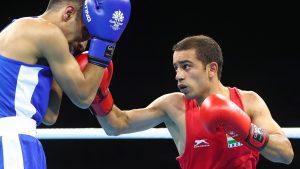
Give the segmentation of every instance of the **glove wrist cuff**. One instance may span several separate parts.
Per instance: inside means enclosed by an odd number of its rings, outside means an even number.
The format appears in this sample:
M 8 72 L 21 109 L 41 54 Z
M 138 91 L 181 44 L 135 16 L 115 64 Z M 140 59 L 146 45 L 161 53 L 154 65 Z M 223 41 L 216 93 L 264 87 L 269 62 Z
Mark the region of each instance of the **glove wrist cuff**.
M 249 134 L 245 141 L 246 141 L 247 144 L 252 148 L 259 151 L 262 151 L 267 144 L 269 139 L 269 134 L 263 129 L 258 127 L 254 124 L 251 123 L 251 126 Z
M 89 56 L 88 60 L 90 64 L 91 63 L 105 68 L 106 67 L 107 67 L 112 58 L 114 51 L 115 47 L 115 43 L 104 41 L 96 38 L 92 38 L 90 43 L 89 52 Z
M 98 101 L 94 101 L 91 106 L 92 108 L 93 115 L 94 114 L 100 116 L 105 116 L 110 113 L 111 109 L 112 110 L 114 103 L 111 93 L 109 92 L 107 96 L 104 98 Z

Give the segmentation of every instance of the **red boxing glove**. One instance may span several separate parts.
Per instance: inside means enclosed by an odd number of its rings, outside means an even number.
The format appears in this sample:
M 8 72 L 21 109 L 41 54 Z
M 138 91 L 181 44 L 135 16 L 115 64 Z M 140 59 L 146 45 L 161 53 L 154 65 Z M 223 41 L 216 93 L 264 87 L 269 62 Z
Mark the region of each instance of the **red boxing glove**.
M 97 94 L 94 100 L 91 105 L 92 109 L 93 109 L 94 113 L 100 116 L 104 116 L 108 114 L 111 110 L 114 104 L 112 96 L 110 90 L 109 92 L 109 87 L 110 83 L 113 73 L 113 63 L 111 60 L 108 66 L 104 71 L 101 83 L 97 92 Z
M 227 99 L 223 96 L 218 94 L 213 94 L 205 99 L 202 104 L 200 110 L 201 108 L 201 113 L 203 118 L 205 122 L 204 127 L 207 131 L 211 133 L 215 133 L 218 127 L 223 127 L 226 133 L 238 141 L 239 141 L 251 148 L 255 150 L 261 151 L 266 145 L 268 141 L 269 137 L 267 133 L 262 129 L 251 123 L 250 117 L 241 109 L 234 103 Z
M 82 72 L 85 68 L 88 62 L 88 52 L 86 51 L 76 56 L 75 58 L 78 63 L 80 67 L 80 69 Z
M 111 60 L 107 68 L 105 68 L 100 85 L 94 100 L 93 101 L 91 105 L 93 113 L 98 114 L 96 115 L 104 116 L 108 114 L 111 110 L 114 104 L 112 96 L 108 88 L 113 74 L 113 63 Z M 75 58 L 79 65 L 81 70 L 84 70 L 88 62 L 88 52 L 83 52 L 83 53 L 75 57 Z

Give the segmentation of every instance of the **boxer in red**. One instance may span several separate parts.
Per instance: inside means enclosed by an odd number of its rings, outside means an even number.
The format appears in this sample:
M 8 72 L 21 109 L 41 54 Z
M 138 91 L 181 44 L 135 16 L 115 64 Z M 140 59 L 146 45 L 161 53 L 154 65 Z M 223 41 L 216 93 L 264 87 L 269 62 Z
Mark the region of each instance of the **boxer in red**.
M 161 123 L 165 123 L 175 143 L 179 153 L 178 160 L 182 169 L 252 169 L 256 168 L 260 154 L 270 161 L 280 163 L 289 164 L 292 162 L 294 155 L 291 143 L 282 131 L 280 126 L 275 122 L 264 100 L 256 92 L 243 90 L 233 87 L 226 87 L 220 82 L 222 72 L 223 58 L 221 49 L 217 43 L 210 37 L 199 35 L 185 38 L 173 46 L 173 65 L 176 72 L 176 78 L 180 92 L 171 93 L 164 95 L 158 98 L 145 108 L 129 110 L 120 110 L 117 106 L 113 105 L 113 100 L 108 88 L 112 72 L 112 65 L 108 67 L 105 72 L 96 98 L 92 104 L 94 110 L 101 125 L 108 135 L 117 135 L 145 130 L 153 127 Z

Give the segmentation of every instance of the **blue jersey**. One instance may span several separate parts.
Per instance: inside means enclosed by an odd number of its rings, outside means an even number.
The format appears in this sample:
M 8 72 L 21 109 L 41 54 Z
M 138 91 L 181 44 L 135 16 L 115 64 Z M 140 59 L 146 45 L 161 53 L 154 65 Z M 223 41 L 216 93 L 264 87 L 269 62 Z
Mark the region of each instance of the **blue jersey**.
M 0 118 L 5 117 L 16 116 L 32 118 L 39 124 L 41 123 L 46 112 L 48 106 L 49 96 L 53 78 L 49 67 L 35 64 L 28 64 L 14 60 L 10 59 L 0 55 Z

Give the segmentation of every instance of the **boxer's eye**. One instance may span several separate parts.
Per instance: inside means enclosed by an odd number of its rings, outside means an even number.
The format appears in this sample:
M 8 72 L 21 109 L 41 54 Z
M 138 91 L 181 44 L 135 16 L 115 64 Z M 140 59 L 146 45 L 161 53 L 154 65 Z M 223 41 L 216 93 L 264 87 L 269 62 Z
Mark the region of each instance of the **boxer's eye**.
M 174 65 L 173 65 L 175 72 L 178 68 L 178 66 Z
M 182 66 L 183 70 L 188 70 L 191 66 L 188 64 L 183 64 Z

